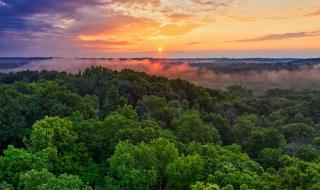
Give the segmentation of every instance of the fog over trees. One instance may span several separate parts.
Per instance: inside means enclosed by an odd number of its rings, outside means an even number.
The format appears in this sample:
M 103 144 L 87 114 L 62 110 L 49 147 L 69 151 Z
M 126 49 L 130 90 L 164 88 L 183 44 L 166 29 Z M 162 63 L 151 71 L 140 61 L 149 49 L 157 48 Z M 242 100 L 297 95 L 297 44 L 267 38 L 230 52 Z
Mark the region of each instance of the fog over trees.
M 189 81 L 196 84 L 210 88 L 226 88 L 233 85 L 239 85 L 246 86 L 256 91 L 263 91 L 272 88 L 290 89 L 290 88 L 302 90 L 307 89 L 316 90 L 320 90 L 320 59 L 268 59 L 262 58 L 240 59 L 217 58 L 205 59 L 166 59 L 144 58 L 117 59 L 107 58 L 14 58 L 0 58 L 0 72 L 20 71 L 31 70 L 35 71 L 50 70 L 65 72 L 76 74 L 92 66 L 99 66 L 118 71 L 125 69 L 129 69 L 139 72 L 144 72 L 151 75 L 162 76 L 172 79 L 178 78 Z

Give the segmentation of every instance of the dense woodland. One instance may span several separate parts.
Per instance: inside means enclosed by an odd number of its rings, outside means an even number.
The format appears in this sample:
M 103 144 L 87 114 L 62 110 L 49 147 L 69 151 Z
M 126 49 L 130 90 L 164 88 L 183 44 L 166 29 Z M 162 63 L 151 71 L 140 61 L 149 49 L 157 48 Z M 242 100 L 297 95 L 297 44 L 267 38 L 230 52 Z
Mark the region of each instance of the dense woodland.
M 225 90 L 207 89 L 182 80 L 169 80 L 165 78 L 152 76 L 127 70 L 117 72 L 95 66 L 75 75 L 50 71 L 27 71 L 16 73 L 0 74 L 0 190 L 20 189 L 24 190 L 77 190 L 149 190 L 245 190 L 249 189 L 266 190 L 286 189 L 291 190 L 320 190 L 320 92 L 272 89 L 258 95 L 245 87 L 233 86 Z

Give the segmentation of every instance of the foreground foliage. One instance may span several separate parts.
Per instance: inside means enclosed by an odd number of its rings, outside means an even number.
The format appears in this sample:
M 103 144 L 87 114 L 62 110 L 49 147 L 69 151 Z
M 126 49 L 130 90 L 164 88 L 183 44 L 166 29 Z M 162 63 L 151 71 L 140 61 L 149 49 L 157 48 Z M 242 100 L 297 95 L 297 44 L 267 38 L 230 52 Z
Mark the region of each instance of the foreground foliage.
M 320 189 L 320 92 L 273 89 L 258 95 L 241 86 L 231 87 L 225 91 L 205 88 L 180 80 L 171 80 L 130 71 L 114 72 L 100 67 L 88 69 L 76 75 L 54 72 L 34 72 L 28 71 L 17 73 L 0 74 L 0 189 L 21 189 L 36 190 L 49 189 L 53 190 L 64 189 L 102 190 L 107 189 L 115 190 L 126 189 L 131 190 L 156 189 L 176 190 L 180 189 L 203 190 L 290 189 Z

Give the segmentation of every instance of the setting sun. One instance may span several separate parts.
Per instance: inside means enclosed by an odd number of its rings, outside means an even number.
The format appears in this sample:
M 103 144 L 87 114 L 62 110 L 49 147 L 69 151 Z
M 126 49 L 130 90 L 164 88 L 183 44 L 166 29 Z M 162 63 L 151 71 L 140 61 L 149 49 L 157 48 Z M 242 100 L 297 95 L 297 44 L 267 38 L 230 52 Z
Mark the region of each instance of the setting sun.
M 157 56 L 177 58 L 206 57 L 318 57 L 320 50 L 320 33 L 318 24 L 320 16 L 320 0 L 282 0 L 172 0 L 70 0 L 65 2 L 55 1 L 25 0 L 21 1 L 15 0 L 0 0 L 0 56 L 6 56 L 36 57 L 44 55 L 59 57 L 149 57 Z M 44 2 L 34 8 L 32 2 Z
M 158 47 L 157 51 L 159 52 L 163 52 L 163 48 L 162 47 Z

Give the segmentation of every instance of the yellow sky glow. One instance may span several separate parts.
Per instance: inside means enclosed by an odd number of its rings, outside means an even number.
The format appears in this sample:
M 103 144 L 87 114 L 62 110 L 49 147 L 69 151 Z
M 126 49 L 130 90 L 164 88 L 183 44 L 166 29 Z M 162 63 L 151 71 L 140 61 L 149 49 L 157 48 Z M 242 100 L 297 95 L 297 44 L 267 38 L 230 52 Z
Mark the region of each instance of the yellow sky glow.
M 251 50 L 268 49 L 272 50 L 283 49 L 287 50 L 294 49 L 312 49 L 316 50 L 320 49 L 320 14 L 313 14 L 320 9 L 320 0 L 310 0 L 306 1 L 296 0 L 270 0 L 266 1 L 256 0 L 205 0 L 175 0 L 171 1 L 167 0 L 160 0 L 153 3 L 138 4 L 139 2 L 131 4 L 114 4 L 111 9 L 119 14 L 124 15 L 125 19 L 114 22 L 112 26 L 107 25 L 94 31 L 87 31 L 78 33 L 75 37 L 75 41 L 85 47 L 108 51 L 123 52 L 160 51 L 159 43 L 166 47 L 166 51 L 199 51 L 222 50 Z

